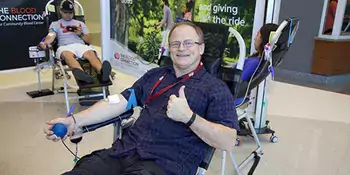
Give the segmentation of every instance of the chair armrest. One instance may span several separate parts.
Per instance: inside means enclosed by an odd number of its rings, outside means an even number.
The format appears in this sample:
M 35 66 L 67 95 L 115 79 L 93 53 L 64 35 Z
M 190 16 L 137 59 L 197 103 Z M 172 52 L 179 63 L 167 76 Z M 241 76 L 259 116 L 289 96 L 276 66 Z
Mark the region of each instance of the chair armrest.
M 110 124 L 118 122 L 124 119 L 126 119 L 133 115 L 134 110 L 130 110 L 116 117 L 106 121 L 99 123 L 86 126 L 83 126 L 82 128 L 82 132 L 84 133 L 93 131 L 97 129 L 105 126 Z
M 253 78 L 251 80 L 247 81 L 239 82 L 237 78 L 240 78 L 241 73 L 243 72 L 237 69 L 226 67 L 221 67 L 220 69 L 219 76 L 221 76 L 220 79 L 224 81 L 231 91 L 232 94 L 234 94 L 235 98 L 240 98 L 245 97 L 247 92 L 249 93 L 252 89 L 256 88 L 260 83 L 268 77 L 270 73 L 268 69 L 269 65 L 270 62 L 263 60 L 265 61 L 262 61 L 257 69 L 259 70 L 253 74 Z
M 205 157 L 201 163 L 200 163 L 199 167 L 204 169 L 207 170 L 209 166 L 213 156 L 215 152 L 215 148 L 211 147 L 210 147 L 206 150 L 205 155 Z

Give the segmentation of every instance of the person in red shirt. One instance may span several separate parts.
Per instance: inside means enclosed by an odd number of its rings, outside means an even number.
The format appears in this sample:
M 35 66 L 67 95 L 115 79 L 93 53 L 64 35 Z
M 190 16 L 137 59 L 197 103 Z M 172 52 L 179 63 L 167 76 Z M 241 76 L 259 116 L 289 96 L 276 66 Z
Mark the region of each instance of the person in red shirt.
M 326 16 L 326 22 L 324 30 L 324 34 L 331 34 L 332 32 L 335 16 L 338 3 L 338 0 L 330 0 L 328 7 L 327 13 Z

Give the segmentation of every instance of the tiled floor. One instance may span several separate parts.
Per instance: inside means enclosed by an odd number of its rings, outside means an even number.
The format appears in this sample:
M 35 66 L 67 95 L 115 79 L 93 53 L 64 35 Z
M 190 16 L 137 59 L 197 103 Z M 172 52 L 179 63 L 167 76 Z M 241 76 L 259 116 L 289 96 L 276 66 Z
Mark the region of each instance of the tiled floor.
M 327 84 L 321 83 L 305 82 L 307 81 L 303 82 L 297 80 L 289 79 L 284 78 L 286 77 L 280 78 L 279 77 L 275 79 L 278 81 L 279 81 L 291 84 L 299 85 L 301 86 L 313 88 L 323 90 L 330 91 L 343 94 L 350 95 L 350 81 L 349 79 L 347 83 L 337 84 Z
M 255 174 L 260 175 L 350 175 L 350 121 L 349 112 L 350 96 L 321 90 L 277 82 L 271 82 L 269 90 L 268 119 L 280 140 L 277 144 L 268 142 L 269 135 L 260 135 L 264 153 Z M 58 94 L 41 98 L 33 99 L 26 95 L 26 92 L 37 89 L 35 82 L 37 76 L 32 70 L 19 73 L 0 74 L 0 112 L 0 137 L 1 141 L 0 148 L 0 175 L 36 175 L 59 174 L 72 168 L 74 163 L 72 156 L 61 143 L 55 143 L 46 140 L 43 133 L 44 122 L 59 116 L 64 116 L 66 112 L 63 94 Z M 79 145 L 79 156 L 87 154 L 94 150 L 109 147 L 112 142 L 112 125 L 87 134 Z M 255 149 L 253 139 L 242 136 L 243 144 L 235 149 L 234 153 L 237 161 L 241 161 Z M 117 93 L 129 86 L 135 81 L 133 77 L 117 72 L 114 84 L 110 89 L 112 93 Z M 221 166 L 221 152 L 217 151 L 210 166 L 207 174 L 212 175 L 220 174 Z M 42 72 L 43 88 L 51 88 L 51 71 Z M 227 158 L 227 165 L 226 174 L 234 174 L 232 166 L 229 166 L 229 158 Z M 67 141 L 68 146 L 74 150 L 75 146 Z M 82 110 L 79 106 L 75 111 Z

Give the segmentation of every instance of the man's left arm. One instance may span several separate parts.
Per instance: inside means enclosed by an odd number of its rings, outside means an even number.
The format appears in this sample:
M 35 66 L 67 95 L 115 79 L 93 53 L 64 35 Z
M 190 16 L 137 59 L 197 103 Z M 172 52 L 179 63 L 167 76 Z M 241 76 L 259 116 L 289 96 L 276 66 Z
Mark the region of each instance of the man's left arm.
M 88 30 L 85 24 L 83 23 L 81 23 L 81 27 L 78 27 L 78 31 L 77 29 L 76 34 L 83 40 L 84 40 L 85 43 L 90 44 L 91 44 L 91 42 L 92 40 Z
M 218 149 L 225 151 L 232 151 L 235 145 L 236 137 L 237 133 L 235 129 L 233 129 L 221 124 L 211 122 L 197 115 L 194 121 L 190 126 L 190 129 L 199 137 L 205 142 L 209 145 Z
M 179 89 L 179 98 L 174 95 L 170 96 L 167 113 L 168 117 L 176 121 L 182 122 L 186 124 L 190 124 L 190 129 L 199 137 L 205 142 L 209 145 L 216 148 L 221 150 L 230 151 L 234 149 L 236 138 L 237 132 L 234 128 L 238 128 L 237 116 L 234 104 L 233 103 L 233 96 L 231 99 L 226 93 L 225 99 L 215 98 L 209 106 L 207 114 L 206 119 L 198 115 L 193 113 L 188 104 L 186 99 L 184 90 L 184 86 Z M 229 91 L 227 91 L 229 95 L 231 95 Z M 214 97 L 217 94 L 213 94 Z

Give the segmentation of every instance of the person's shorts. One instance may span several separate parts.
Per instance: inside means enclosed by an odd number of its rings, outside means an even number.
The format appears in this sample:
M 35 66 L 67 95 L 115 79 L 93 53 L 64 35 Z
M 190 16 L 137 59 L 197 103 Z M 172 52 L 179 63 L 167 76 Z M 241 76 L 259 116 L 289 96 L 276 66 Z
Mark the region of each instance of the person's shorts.
M 71 44 L 63 46 L 61 46 L 57 49 L 56 56 L 60 58 L 61 58 L 61 53 L 65 51 L 67 51 L 71 52 L 75 55 L 77 59 L 83 59 L 83 57 L 84 53 L 90 50 L 96 53 L 93 47 L 92 46 L 84 45 L 86 44 L 74 43 L 76 44 Z

